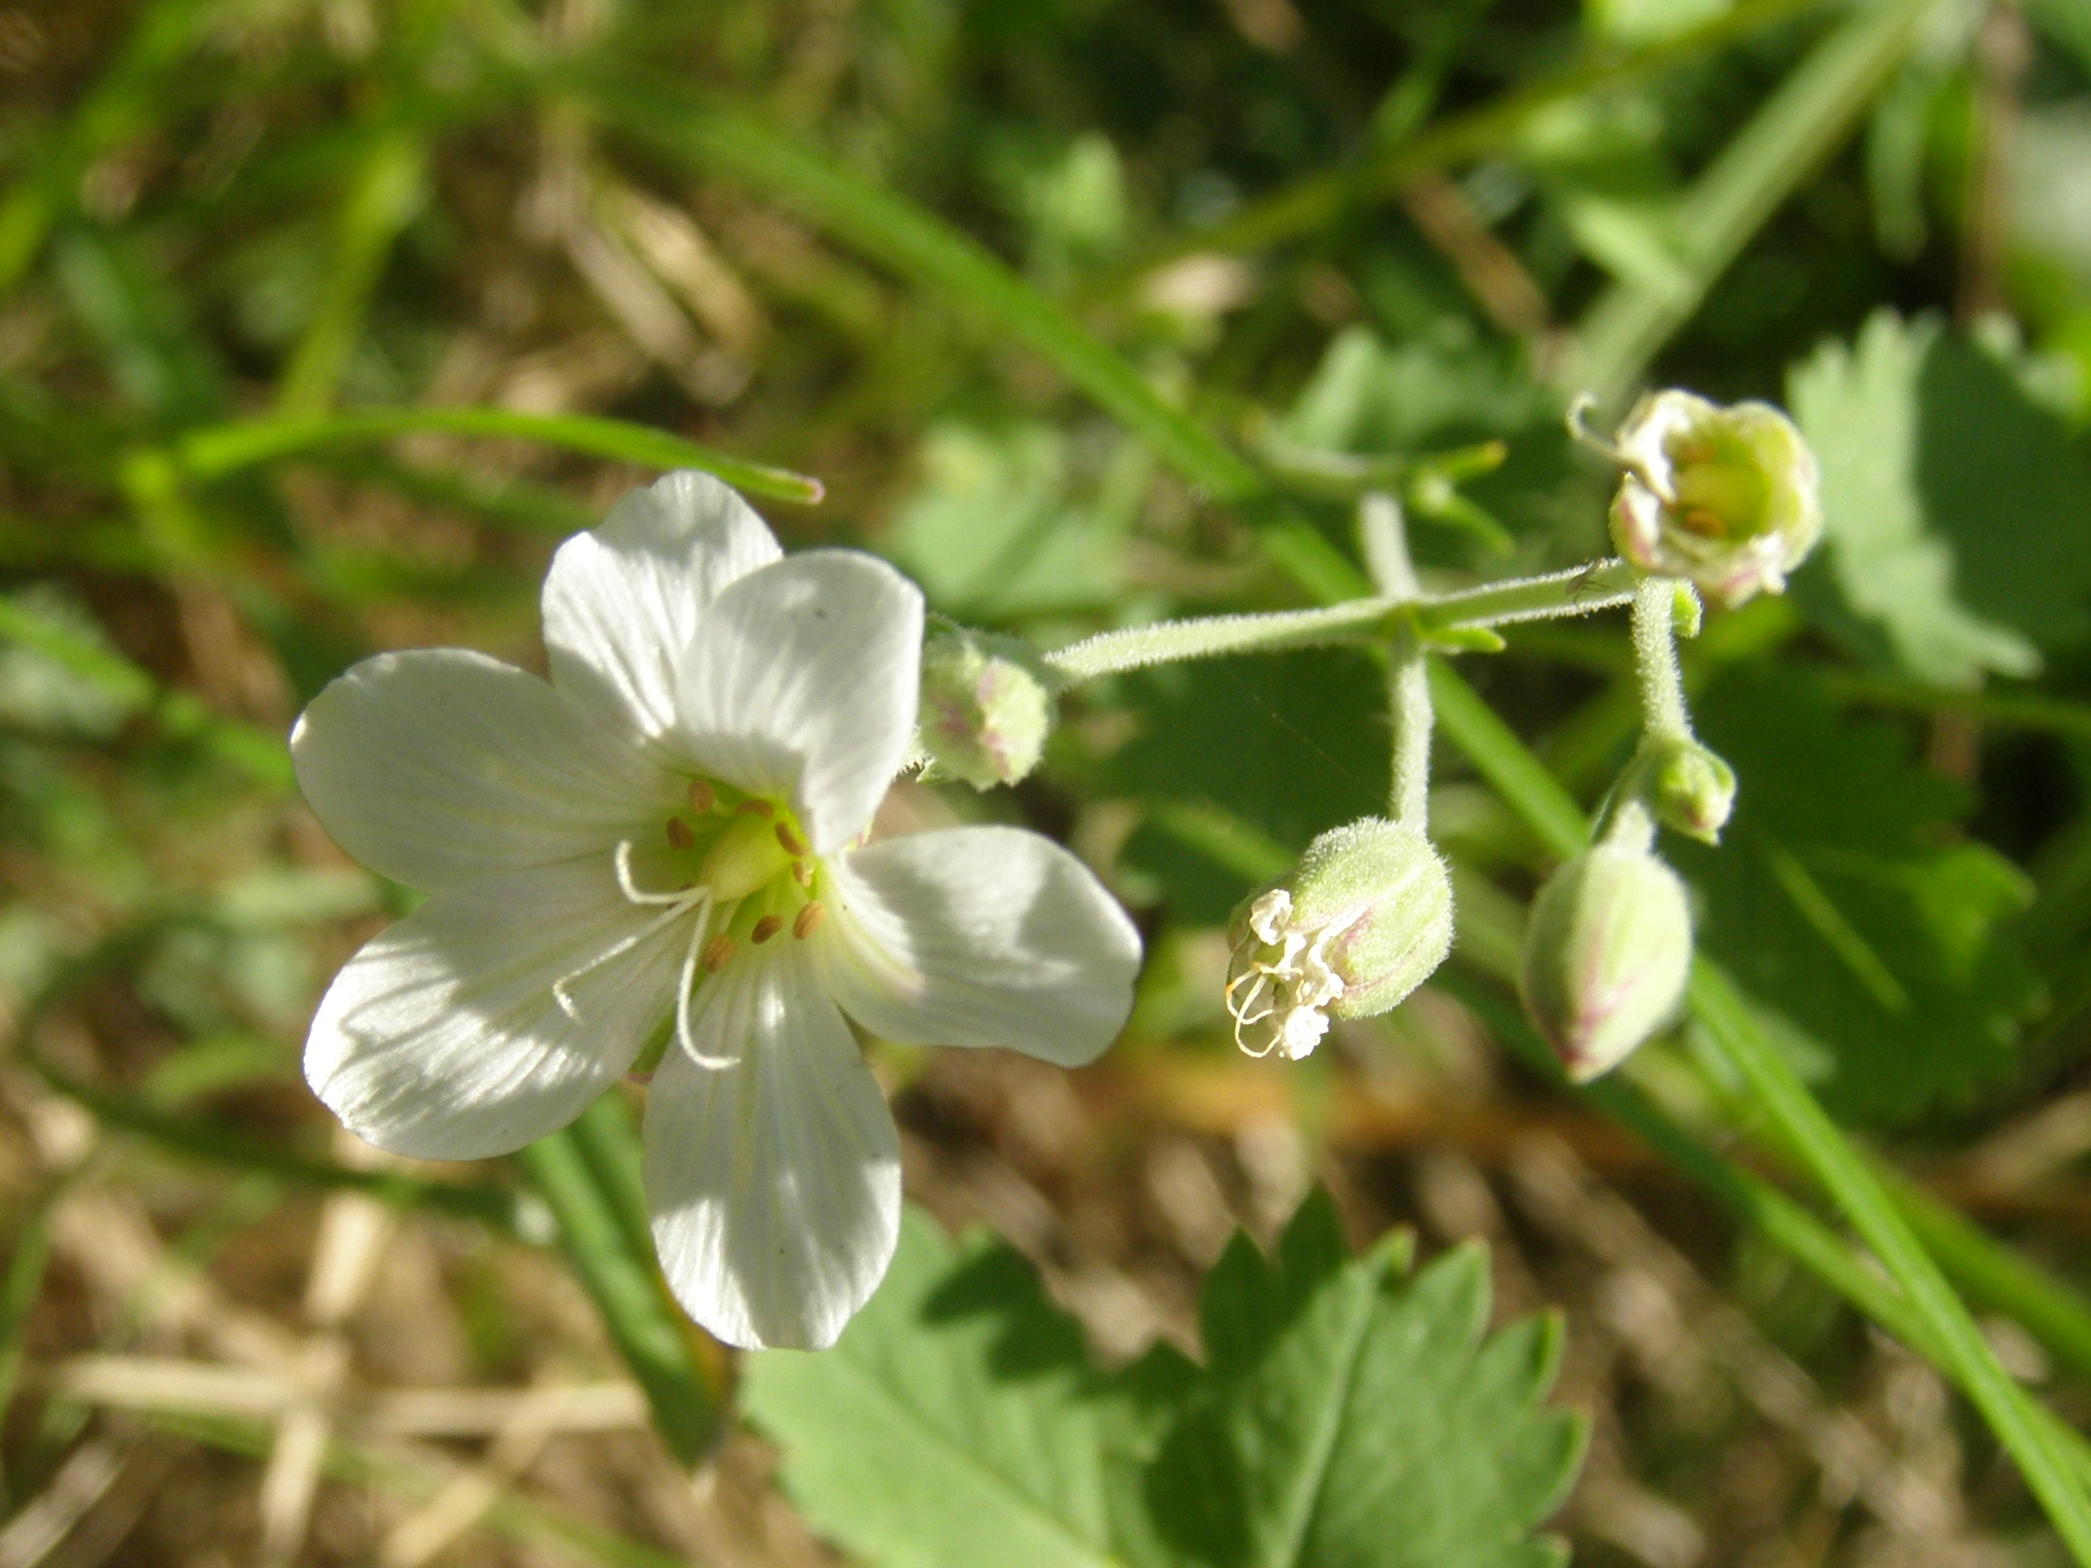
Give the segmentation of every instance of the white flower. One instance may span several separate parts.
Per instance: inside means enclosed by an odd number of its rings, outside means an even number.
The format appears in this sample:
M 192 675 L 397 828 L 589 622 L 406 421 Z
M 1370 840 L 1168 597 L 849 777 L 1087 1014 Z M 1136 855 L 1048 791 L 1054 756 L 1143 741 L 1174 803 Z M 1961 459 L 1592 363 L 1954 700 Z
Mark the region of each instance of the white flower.
M 1610 515 L 1613 540 L 1623 557 L 1647 572 L 1689 579 L 1723 606 L 1739 605 L 1760 591 L 1781 594 L 1788 574 L 1811 552 L 1822 532 L 1818 465 L 1797 428 L 1780 410 L 1758 401 L 1721 406 L 1688 392 L 1673 389 L 1645 395 L 1631 410 L 1612 448 L 1595 442 L 1626 469 Z
M 896 1240 L 900 1184 L 896 1128 L 843 1014 L 877 1035 L 920 1044 L 1009 1046 L 1066 1066 L 1093 1060 L 1127 1017 L 1140 946 L 1130 922 L 1078 860 L 1035 833 L 968 826 L 858 848 L 911 739 L 924 615 L 918 590 L 873 556 L 830 549 L 784 559 L 771 533 L 731 489 L 703 475 L 683 472 L 627 497 L 600 527 L 558 550 L 542 598 L 551 682 L 474 652 L 442 649 L 378 655 L 331 683 L 300 716 L 290 742 L 304 795 L 338 843 L 373 870 L 431 896 L 352 958 L 322 999 L 305 1050 L 308 1081 L 349 1128 L 408 1156 L 465 1160 L 509 1152 L 570 1121 L 666 1036 L 645 1116 L 645 1178 L 663 1270 L 684 1307 L 719 1339 L 745 1346 L 829 1345 L 882 1277 Z

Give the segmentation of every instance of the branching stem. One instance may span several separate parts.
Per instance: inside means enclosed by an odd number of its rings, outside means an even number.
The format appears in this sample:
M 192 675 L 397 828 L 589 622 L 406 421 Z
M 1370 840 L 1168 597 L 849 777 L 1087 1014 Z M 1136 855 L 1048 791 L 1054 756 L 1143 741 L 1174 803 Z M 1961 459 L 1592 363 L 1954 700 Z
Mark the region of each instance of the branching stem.
M 1525 621 L 1579 616 L 1625 604 L 1633 597 L 1633 571 L 1622 562 L 1605 559 L 1579 568 L 1437 596 L 1410 592 L 1398 597 L 1384 593 L 1323 608 L 1194 618 L 1108 631 L 1043 655 L 1043 662 L 1064 689 L 1101 677 L 1148 666 L 1223 655 L 1326 646 L 1378 644 L 1409 627 L 1426 647 L 1434 635 Z

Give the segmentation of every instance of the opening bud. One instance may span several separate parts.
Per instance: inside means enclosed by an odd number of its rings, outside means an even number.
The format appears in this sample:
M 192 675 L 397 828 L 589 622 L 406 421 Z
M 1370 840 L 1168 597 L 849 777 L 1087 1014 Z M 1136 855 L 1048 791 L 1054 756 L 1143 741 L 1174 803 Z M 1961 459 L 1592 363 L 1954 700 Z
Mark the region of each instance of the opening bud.
M 1225 995 L 1237 1045 L 1258 1058 L 1277 1050 L 1295 1061 L 1313 1052 L 1333 1018 L 1370 1017 L 1395 1007 L 1441 964 L 1452 943 L 1452 893 L 1444 863 L 1420 831 L 1387 820 L 1370 818 L 1325 832 L 1310 844 L 1293 872 L 1239 906 L 1229 927 L 1233 953 Z
M 1787 574 L 1805 558 L 1820 537 L 1822 524 L 1817 463 L 1797 429 L 1782 411 L 1760 401 L 1723 406 L 1679 389 L 1645 395 L 1630 412 L 1613 445 L 1593 442 L 1627 470 L 1609 516 L 1614 545 L 1627 560 L 1650 573 L 1686 578 L 1722 605 L 1737 605 L 1760 591 L 1782 593 Z
M 1691 737 L 1676 737 L 1646 742 L 1636 763 L 1635 786 L 1659 821 L 1674 830 L 1714 845 L 1732 812 L 1737 786 L 1734 770 L 1719 755 Z
M 1538 893 L 1526 934 L 1520 982 L 1528 1012 L 1574 1081 L 1585 1082 L 1613 1068 L 1673 1016 L 1683 995 L 1692 951 L 1690 912 L 1683 883 L 1665 863 L 1640 849 L 1601 843 L 1561 867 Z
M 1051 686 L 1033 650 L 1017 639 L 952 627 L 932 630 L 922 652 L 918 746 L 928 763 L 929 777 L 956 777 L 980 790 L 1016 782 L 1036 768 L 1054 719 L 1055 704 Z

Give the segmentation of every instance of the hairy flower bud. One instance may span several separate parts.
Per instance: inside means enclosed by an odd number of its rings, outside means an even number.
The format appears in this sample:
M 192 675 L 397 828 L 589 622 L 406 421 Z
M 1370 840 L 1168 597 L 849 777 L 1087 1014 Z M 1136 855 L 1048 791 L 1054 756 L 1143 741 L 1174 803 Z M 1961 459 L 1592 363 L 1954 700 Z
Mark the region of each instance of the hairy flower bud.
M 1644 850 L 1601 843 L 1561 867 L 1541 890 L 1533 906 L 1525 941 L 1521 979 L 1526 1008 L 1574 1081 L 1584 1082 L 1613 1068 L 1673 1016 L 1683 994 L 1692 950 L 1690 915 L 1683 883 L 1667 865 Z
M 918 744 L 934 772 L 960 779 L 980 790 L 1017 781 L 1035 769 L 1054 718 L 1054 697 L 1034 653 L 1019 640 L 955 627 L 932 632 L 922 651 Z
M 1639 764 L 1639 790 L 1658 820 L 1668 827 L 1708 843 L 1716 843 L 1731 814 L 1737 787 L 1735 772 L 1725 760 L 1697 740 L 1687 736 L 1646 742 Z
M 1611 533 L 1620 554 L 1648 572 L 1686 578 L 1723 605 L 1737 605 L 1760 591 L 1782 593 L 1786 577 L 1818 540 L 1822 527 L 1816 461 L 1794 424 L 1778 409 L 1757 400 L 1722 406 L 1684 391 L 1668 390 L 1644 396 L 1630 412 L 1609 452 L 1627 469 L 1611 511 Z
M 1290 874 L 1241 905 L 1229 927 L 1233 956 L 1225 994 L 1237 1042 L 1249 1055 L 1264 1056 L 1276 1049 L 1293 1060 L 1310 1054 L 1328 1028 L 1329 1019 L 1373 1016 L 1395 1007 L 1438 967 L 1449 950 L 1452 936 L 1452 894 L 1445 865 L 1420 831 L 1385 820 L 1369 818 L 1318 835 Z

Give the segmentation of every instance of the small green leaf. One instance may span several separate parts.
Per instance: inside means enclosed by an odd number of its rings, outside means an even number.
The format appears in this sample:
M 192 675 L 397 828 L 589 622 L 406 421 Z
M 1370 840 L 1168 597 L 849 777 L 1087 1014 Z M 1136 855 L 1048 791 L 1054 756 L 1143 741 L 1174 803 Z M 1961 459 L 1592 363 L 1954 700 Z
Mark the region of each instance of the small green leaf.
M 928 1221 L 910 1213 L 888 1282 L 829 1353 L 770 1352 L 753 1359 L 744 1390 L 747 1411 L 785 1450 L 784 1481 L 817 1527 L 878 1568 L 1136 1564 L 1343 1564 L 1347 1568 L 1533 1568 L 1562 1561 L 1560 1547 L 1528 1533 L 1565 1490 L 1581 1447 L 1580 1421 L 1536 1406 L 1553 1376 L 1559 1333 L 1551 1319 L 1520 1324 L 1489 1338 L 1485 1253 L 1466 1247 L 1411 1277 L 1406 1243 L 1396 1237 L 1351 1260 L 1326 1195 L 1310 1197 L 1269 1261 L 1239 1237 L 1209 1276 L 1200 1313 L 1209 1363 L 1202 1369 L 1165 1346 L 1110 1375 L 1090 1366 L 1077 1327 L 1045 1302 L 1027 1265 L 998 1243 L 948 1243 Z
M 1084 1568 L 1113 1564 L 1099 1407 L 1077 1327 L 1045 1302 L 1021 1258 L 980 1238 L 954 1245 L 924 1215 L 909 1211 L 889 1277 L 832 1350 L 816 1354 L 777 1351 L 751 1357 L 742 1391 L 745 1411 L 786 1448 L 785 1484 L 816 1526 L 879 1568 Z
M 1886 723 L 1855 723 L 1834 708 L 1814 683 L 1795 675 L 1738 671 L 1719 682 L 1697 705 L 1704 738 L 1735 767 L 1740 783 L 1736 809 L 1718 851 L 1679 844 L 1676 858 L 1703 892 L 1701 940 L 1747 986 L 1772 1032 L 1835 1111 L 1861 1120 L 1896 1120 L 2010 1068 L 2019 1023 L 2038 998 L 2033 971 L 2008 925 L 2031 897 L 2024 875 L 1986 845 L 1942 841 L 1964 804 L 1956 785 L 1912 767 L 1902 735 Z
M 1909 323 L 1883 312 L 1871 318 L 1852 347 L 1830 345 L 1793 371 L 1789 397 L 1821 465 L 1829 579 L 1806 573 L 1797 582 L 1803 602 L 1835 632 L 1876 660 L 1938 686 L 1969 686 L 1987 672 L 2024 676 L 2038 671 L 2042 650 L 2079 645 L 2091 634 L 2091 530 L 2091 474 L 2058 422 L 2027 395 L 2008 366 L 1928 320 Z
M 1195 1402 L 1163 1447 L 1148 1478 L 1150 1504 L 1180 1562 L 1260 1568 L 1339 1563 L 1351 1568 L 1517 1568 L 1566 1561 L 1561 1546 L 1528 1533 L 1556 1504 L 1574 1473 L 1583 1437 L 1577 1417 L 1536 1407 L 1554 1375 L 1559 1324 L 1538 1319 L 1485 1338 L 1489 1304 L 1485 1251 L 1465 1246 L 1411 1276 L 1405 1238 L 1390 1238 L 1357 1260 L 1346 1258 L 1331 1203 L 1311 1196 L 1268 1261 L 1239 1237 L 1212 1272 L 1201 1308 L 1209 1365 Z

